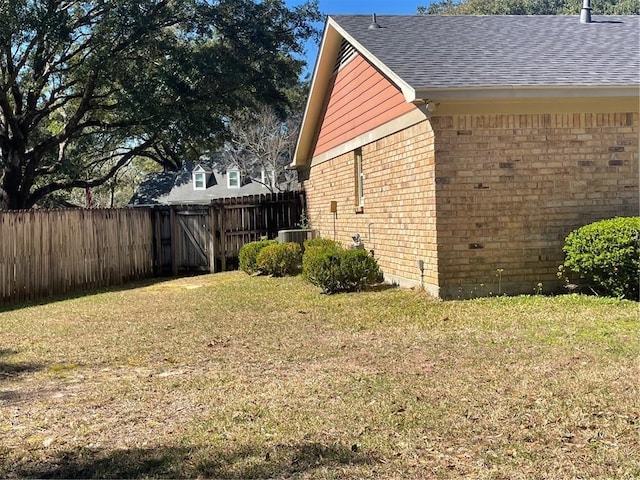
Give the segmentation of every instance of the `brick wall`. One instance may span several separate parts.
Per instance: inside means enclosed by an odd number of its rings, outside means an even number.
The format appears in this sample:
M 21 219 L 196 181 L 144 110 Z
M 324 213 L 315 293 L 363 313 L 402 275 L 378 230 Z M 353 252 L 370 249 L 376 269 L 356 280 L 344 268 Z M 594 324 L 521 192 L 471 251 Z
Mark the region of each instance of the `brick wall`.
M 427 291 L 437 295 L 438 271 L 436 251 L 437 245 L 435 230 L 435 199 L 433 131 L 429 122 L 425 121 L 404 130 L 363 146 L 362 150 L 364 181 L 364 207 L 362 212 L 356 212 L 354 169 L 354 153 L 350 152 L 311 167 L 308 180 L 303 183 L 307 196 L 308 213 L 314 227 L 319 229 L 322 237 L 335 239 L 347 247 L 352 243 L 351 235 L 357 232 L 362 236 L 367 250 L 373 250 L 387 279 L 405 285 L 420 285 L 421 281 Z M 337 215 L 330 212 L 330 201 L 337 201 Z M 417 265 L 418 260 L 424 260 L 425 269 L 422 277 Z
M 432 123 L 435 134 L 437 210 L 440 292 L 443 297 L 486 295 L 490 292 L 532 293 L 539 282 L 546 292 L 559 286 L 555 272 L 563 260 L 562 246 L 568 233 L 577 227 L 604 218 L 639 214 L 638 177 L 638 113 L 597 114 L 580 113 L 576 114 L 495 115 L 457 115 L 434 117 Z
M 353 233 L 360 233 L 368 250 L 373 250 L 388 279 L 407 286 L 423 285 L 428 292 L 446 299 L 504 293 L 533 293 L 540 282 L 545 293 L 561 287 L 556 272 L 563 259 L 562 246 L 569 231 L 605 217 L 639 215 L 638 113 L 600 114 L 577 114 L 483 115 L 458 115 L 438 116 L 362 147 L 365 202 L 363 212 L 355 213 L 354 153 L 350 152 L 311 167 L 309 178 L 305 182 L 310 220 L 324 238 L 334 238 L 348 247 Z M 330 201 L 336 201 L 338 210 L 335 216 L 330 211 Z M 416 262 L 424 260 L 425 269 L 422 278 Z

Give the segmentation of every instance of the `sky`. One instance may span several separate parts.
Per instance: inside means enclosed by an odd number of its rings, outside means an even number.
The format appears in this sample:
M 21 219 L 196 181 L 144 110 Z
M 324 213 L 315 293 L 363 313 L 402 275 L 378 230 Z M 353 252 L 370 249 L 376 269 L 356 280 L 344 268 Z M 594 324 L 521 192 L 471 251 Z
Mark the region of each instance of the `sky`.
M 319 8 L 323 15 L 330 14 L 366 14 L 370 15 L 374 13 L 379 14 L 400 14 L 411 15 L 416 14 L 418 5 L 428 5 L 431 0 L 318 0 Z M 307 67 L 304 73 L 311 74 L 315 65 L 318 50 L 318 46 L 311 42 L 307 42 L 306 47 L 306 55 Z M 286 3 L 290 6 L 295 6 L 305 2 L 303 0 L 287 0 Z M 321 23 L 317 25 L 321 31 L 324 24 Z

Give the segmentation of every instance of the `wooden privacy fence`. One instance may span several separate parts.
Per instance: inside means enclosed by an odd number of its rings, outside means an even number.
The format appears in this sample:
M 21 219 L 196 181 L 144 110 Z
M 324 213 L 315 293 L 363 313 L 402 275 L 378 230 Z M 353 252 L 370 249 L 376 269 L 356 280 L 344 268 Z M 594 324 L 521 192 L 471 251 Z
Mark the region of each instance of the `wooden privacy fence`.
M 53 295 L 120 284 L 133 280 L 163 275 L 200 271 L 216 272 L 236 266 L 239 249 L 246 243 L 263 237 L 276 238 L 278 230 L 294 228 L 299 221 L 304 207 L 304 196 L 299 191 L 219 200 L 205 206 L 165 206 L 148 208 L 6 211 L 0 211 L 0 305 Z
M 50 295 L 119 284 L 153 275 L 153 249 L 152 220 L 147 211 L 128 209 L 87 210 L 61 210 L 0 211 L 0 302 L 5 303 L 38 298 Z

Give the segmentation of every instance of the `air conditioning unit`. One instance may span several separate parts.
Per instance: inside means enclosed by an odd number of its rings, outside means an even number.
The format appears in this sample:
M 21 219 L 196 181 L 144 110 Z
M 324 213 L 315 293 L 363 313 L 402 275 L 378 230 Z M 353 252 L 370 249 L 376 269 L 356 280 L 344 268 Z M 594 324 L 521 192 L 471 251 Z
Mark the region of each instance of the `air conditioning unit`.
M 292 229 L 290 230 L 282 230 L 278 231 L 278 242 L 283 243 L 294 242 L 299 244 L 304 249 L 304 241 L 310 239 L 316 238 L 318 234 L 317 230 L 309 229 Z

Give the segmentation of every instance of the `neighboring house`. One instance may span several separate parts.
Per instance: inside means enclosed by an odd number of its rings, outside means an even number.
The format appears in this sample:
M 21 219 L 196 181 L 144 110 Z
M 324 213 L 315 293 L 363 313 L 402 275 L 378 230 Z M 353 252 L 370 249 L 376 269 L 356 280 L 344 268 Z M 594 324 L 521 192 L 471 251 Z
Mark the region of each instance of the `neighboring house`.
M 374 251 L 387 279 L 407 286 L 420 286 L 435 296 L 451 298 L 504 293 L 531 293 L 558 288 L 557 267 L 562 263 L 564 238 L 574 228 L 606 217 L 639 215 L 638 170 L 640 62 L 639 41 L 640 21 L 637 16 L 595 17 L 593 23 L 584 24 L 575 16 L 377 16 L 328 16 L 293 163 L 306 192 L 309 219 L 321 235 L 349 245 L 353 233 L 360 233 L 366 248 Z
M 179 172 L 150 174 L 141 184 L 130 202 L 131 206 L 141 206 L 162 204 L 173 205 L 208 204 L 217 199 L 272 193 L 268 185 L 274 180 L 269 177 L 269 172 L 262 172 L 261 178 L 253 179 L 242 175 L 239 169 L 230 168 L 225 172 L 220 172 L 203 164 L 195 164 L 187 163 Z M 277 191 L 285 190 L 286 185 L 278 185 Z

